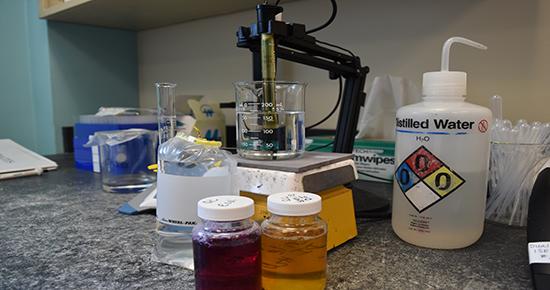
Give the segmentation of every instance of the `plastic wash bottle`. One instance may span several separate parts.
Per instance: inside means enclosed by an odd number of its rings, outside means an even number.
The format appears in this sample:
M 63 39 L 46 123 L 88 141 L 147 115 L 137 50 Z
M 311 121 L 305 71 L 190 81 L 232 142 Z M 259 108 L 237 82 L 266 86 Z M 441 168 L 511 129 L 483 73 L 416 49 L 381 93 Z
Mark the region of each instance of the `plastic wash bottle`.
M 423 102 L 399 108 L 396 117 L 396 169 L 394 179 L 392 225 L 394 232 L 403 240 L 412 244 L 428 248 L 451 249 L 466 247 L 477 241 L 483 232 L 490 144 L 489 133 L 492 117 L 489 109 L 465 102 L 467 76 L 465 72 L 449 71 L 449 52 L 453 43 L 460 43 L 486 50 L 486 46 L 461 37 L 454 37 L 447 40 L 443 46 L 441 71 L 423 73 Z

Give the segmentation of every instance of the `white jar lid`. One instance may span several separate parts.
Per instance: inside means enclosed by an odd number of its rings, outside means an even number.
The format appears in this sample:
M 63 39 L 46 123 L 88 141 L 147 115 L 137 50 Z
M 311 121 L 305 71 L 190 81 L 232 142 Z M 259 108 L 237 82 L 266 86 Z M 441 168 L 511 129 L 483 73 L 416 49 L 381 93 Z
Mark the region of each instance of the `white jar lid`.
M 225 196 L 215 196 L 202 199 L 198 201 L 197 208 L 198 208 L 197 212 L 199 217 L 206 220 L 217 221 L 233 221 L 246 219 L 252 217 L 254 214 L 254 201 L 248 197 L 227 195 Z
M 268 211 L 274 214 L 286 216 L 302 216 L 318 214 L 321 210 L 322 207 L 321 196 L 311 193 L 303 192 L 284 192 L 282 193 L 273 194 L 268 196 L 267 201 Z

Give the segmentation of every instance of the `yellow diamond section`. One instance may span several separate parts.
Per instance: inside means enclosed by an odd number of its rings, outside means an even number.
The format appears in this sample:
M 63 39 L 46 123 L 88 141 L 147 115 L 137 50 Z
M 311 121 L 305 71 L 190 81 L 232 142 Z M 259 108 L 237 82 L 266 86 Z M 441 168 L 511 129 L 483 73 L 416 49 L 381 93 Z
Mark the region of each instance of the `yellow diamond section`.
M 423 180 L 425 184 L 429 186 L 433 190 L 440 196 L 443 197 L 445 196 L 461 185 L 464 181 L 461 177 L 456 174 L 447 167 L 443 166 L 428 176 Z

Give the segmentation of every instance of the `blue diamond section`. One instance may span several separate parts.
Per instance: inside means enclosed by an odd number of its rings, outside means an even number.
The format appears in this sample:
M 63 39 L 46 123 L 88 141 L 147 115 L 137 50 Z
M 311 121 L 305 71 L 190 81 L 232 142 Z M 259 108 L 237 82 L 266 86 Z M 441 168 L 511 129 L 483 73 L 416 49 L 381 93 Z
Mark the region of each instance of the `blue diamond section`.
M 403 193 L 407 191 L 417 183 L 419 182 L 419 178 L 418 177 L 409 166 L 406 162 L 403 162 L 397 169 L 395 173 L 395 178 Z

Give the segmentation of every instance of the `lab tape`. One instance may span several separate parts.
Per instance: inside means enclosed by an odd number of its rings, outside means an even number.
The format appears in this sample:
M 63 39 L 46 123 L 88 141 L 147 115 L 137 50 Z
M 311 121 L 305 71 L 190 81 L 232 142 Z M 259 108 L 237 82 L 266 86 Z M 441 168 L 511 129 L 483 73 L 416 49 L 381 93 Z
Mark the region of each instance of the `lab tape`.
M 157 132 L 155 131 L 143 129 L 126 129 L 128 130 L 105 131 L 100 131 L 95 133 L 92 137 L 87 143 L 82 146 L 87 147 L 91 147 L 97 145 L 106 145 L 113 146 L 121 144 L 128 142 L 145 135 L 149 135 L 152 140 L 156 140 L 157 136 Z

